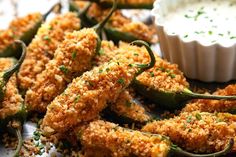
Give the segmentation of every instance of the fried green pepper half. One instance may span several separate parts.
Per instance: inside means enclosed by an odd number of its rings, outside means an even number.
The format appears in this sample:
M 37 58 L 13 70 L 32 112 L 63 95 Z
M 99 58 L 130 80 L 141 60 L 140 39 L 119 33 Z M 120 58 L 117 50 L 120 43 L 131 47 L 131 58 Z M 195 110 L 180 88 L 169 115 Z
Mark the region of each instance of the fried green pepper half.
M 116 43 L 120 42 L 118 41 L 122 41 L 131 42 L 137 40 L 143 40 L 149 43 L 155 43 L 157 40 L 155 36 L 155 30 L 141 22 L 133 22 L 128 18 L 123 16 L 121 12 L 117 10 L 109 21 L 104 28 L 104 32 L 105 32 L 108 39 L 113 41 Z M 91 26 L 97 24 L 98 22 L 99 21 L 103 19 L 107 12 L 108 11 L 101 8 L 97 5 L 93 3 L 89 9 L 87 14 L 83 16 L 83 21 L 85 26 Z M 70 7 L 71 11 L 75 11 L 80 9 L 78 8 L 83 8 L 83 3 L 70 2 Z
M 26 118 L 27 113 L 23 101 L 24 101 L 19 93 L 18 89 L 17 88 L 17 81 L 16 74 L 15 74 L 10 77 L 10 78 L 6 85 L 6 89 L 3 100 L 0 107 L 0 132 L 7 130 L 11 133 L 16 133 L 16 135 L 18 139 L 18 144 L 14 157 L 15 155 L 16 157 L 19 152 L 22 145 L 22 141 L 21 130 L 23 124 Z M 0 66 L 1 71 L 5 69 L 14 65 L 16 61 L 12 58 L 0 58 L 0 60 L 1 68 Z
M 15 43 L 16 44 L 21 46 L 21 51 L 22 51 L 20 59 L 11 67 L 8 69 L 1 72 L 0 73 L 0 102 L 2 102 L 3 101 L 6 89 L 6 85 L 9 80 L 14 73 L 19 69 L 24 60 L 26 53 L 26 46 L 22 41 L 16 40 Z
M 166 157 L 170 155 L 176 156 L 176 155 L 188 157 L 215 157 L 224 155 L 230 152 L 234 144 L 234 140 L 230 138 L 228 145 L 221 151 L 215 153 L 209 154 L 195 154 L 187 152 L 183 150 L 179 147 L 173 144 L 168 137 L 158 134 L 154 134 L 133 130 L 126 128 L 121 127 L 113 123 L 108 122 L 100 120 L 92 122 L 86 127 L 79 130 L 79 138 L 81 142 L 84 147 L 83 149 L 89 151 L 89 148 L 95 148 L 103 150 L 108 153 L 105 155 L 114 156 L 144 156 Z
M 152 67 L 155 63 L 155 57 L 147 43 L 141 41 L 137 41 L 132 44 L 144 45 L 148 50 L 150 58 L 150 62 L 146 64 L 136 64 L 130 67 L 130 62 L 127 60 L 122 58 L 121 60 L 114 60 L 94 68 L 90 71 L 83 73 L 83 75 L 74 79 L 64 92 L 64 93 L 56 97 L 50 104 L 47 109 L 47 113 L 43 120 L 42 126 L 44 134 L 47 135 L 66 132 L 69 129 L 76 126 L 78 124 L 92 120 L 98 116 L 101 111 L 107 107 L 107 104 L 114 102 L 122 91 L 129 86 L 133 79 L 138 75 L 144 71 Z
M 57 3 L 46 13 L 43 15 L 39 13 L 36 13 L 30 14 L 24 17 L 13 20 L 10 24 L 8 29 L 7 30 L 3 30 L 0 34 L 0 44 L 0 57 L 10 57 L 15 56 L 13 57 L 19 58 L 21 54 L 20 52 L 20 48 L 14 44 L 14 40 L 20 40 L 24 42 L 27 46 L 30 43 L 37 32 L 39 28 L 43 22 L 47 17 L 54 9 L 57 6 L 61 4 L 59 3 Z

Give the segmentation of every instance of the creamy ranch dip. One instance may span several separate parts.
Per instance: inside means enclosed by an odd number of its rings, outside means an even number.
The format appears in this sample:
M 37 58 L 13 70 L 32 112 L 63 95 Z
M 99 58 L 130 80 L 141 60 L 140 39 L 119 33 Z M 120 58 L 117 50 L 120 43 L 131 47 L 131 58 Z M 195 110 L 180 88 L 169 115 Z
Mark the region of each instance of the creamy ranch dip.
M 236 43 L 236 1 L 228 0 L 197 0 L 190 3 L 182 4 L 177 7 L 164 16 L 164 23 L 163 23 L 168 34 L 179 34 L 184 41 L 189 41 L 196 40 L 205 45 L 211 45 L 209 44 L 219 43 L 226 46 Z

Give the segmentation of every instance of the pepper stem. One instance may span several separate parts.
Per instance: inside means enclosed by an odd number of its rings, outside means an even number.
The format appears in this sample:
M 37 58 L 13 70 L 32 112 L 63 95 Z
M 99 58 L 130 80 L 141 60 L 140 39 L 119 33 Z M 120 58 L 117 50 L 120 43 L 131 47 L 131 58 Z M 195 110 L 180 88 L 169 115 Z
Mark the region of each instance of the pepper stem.
M 190 97 L 190 98 L 201 99 L 207 99 L 222 100 L 220 99 L 229 100 L 236 100 L 236 96 L 228 96 L 212 95 L 201 94 L 195 93 L 193 92 L 188 89 L 184 89 L 183 94 Z
M 14 154 L 13 157 L 18 157 L 19 155 L 19 153 L 23 144 L 23 140 L 20 129 L 18 127 L 16 130 L 17 140 L 18 138 L 18 144 Z
M 25 58 L 26 54 L 26 47 L 25 43 L 19 40 L 15 40 L 16 45 L 17 44 L 20 44 L 22 49 L 21 57 L 20 58 L 15 65 L 5 71 L 4 72 L 3 77 L 3 81 L 4 85 L 5 85 L 13 74 L 19 69 Z
M 221 151 L 215 153 L 207 154 L 196 154 L 188 152 L 185 151 L 178 147 L 172 146 L 171 149 L 172 150 L 174 154 L 187 157 L 216 157 L 225 155 L 230 152 L 231 152 L 232 149 L 234 144 L 234 140 L 232 139 L 230 139 L 229 142 L 225 148 L 226 149 L 224 149 Z
M 145 46 L 146 50 L 147 50 L 150 57 L 150 63 L 146 64 L 137 64 L 137 65 L 140 69 L 136 75 L 138 75 L 142 73 L 142 72 L 151 68 L 155 65 L 156 60 L 154 54 L 149 45 L 147 42 L 140 40 L 135 40 L 137 41 L 134 41 L 130 44 L 141 46 Z
M 117 0 L 113 0 L 113 4 L 112 8 L 105 19 L 104 20 L 93 27 L 97 33 L 98 34 L 102 33 L 101 32 L 101 31 L 112 15 L 116 9 L 117 7 Z
M 43 20 L 45 21 L 48 15 L 58 6 L 60 11 L 62 7 L 62 6 L 60 2 L 57 3 L 50 8 L 43 16 Z

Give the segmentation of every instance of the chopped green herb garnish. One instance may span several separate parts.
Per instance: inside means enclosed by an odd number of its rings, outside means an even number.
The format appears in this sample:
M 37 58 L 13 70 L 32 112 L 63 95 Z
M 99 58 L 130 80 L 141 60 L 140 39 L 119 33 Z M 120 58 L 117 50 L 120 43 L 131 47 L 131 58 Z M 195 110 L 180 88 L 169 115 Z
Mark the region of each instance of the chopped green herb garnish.
M 134 67 L 134 64 L 130 64 L 127 66 L 131 67 Z
M 186 123 L 191 123 L 192 119 L 192 116 L 188 116 L 186 121 L 188 122 Z
M 236 39 L 236 36 L 231 36 L 230 39 Z
M 125 84 L 125 80 L 122 78 L 120 78 L 120 80 L 119 78 L 117 82 L 120 84 L 124 85 Z
M 43 37 L 43 40 L 45 40 L 49 41 L 50 39 L 50 37 L 46 35 L 46 36 Z
M 225 34 L 219 33 L 218 35 L 223 37 L 224 35 Z
M 163 73 L 165 70 L 165 68 L 164 67 L 160 67 L 160 69 Z
M 108 68 L 106 68 L 106 72 L 110 71 L 110 69 Z
M 131 107 L 132 103 L 130 101 L 126 100 L 125 104 L 127 107 Z
M 48 29 L 51 30 L 53 29 L 52 26 L 49 26 Z
M 35 141 L 38 141 L 39 140 L 41 135 L 40 132 L 36 131 L 34 131 L 33 135 L 35 136 L 33 137 Z
M 79 103 L 78 102 L 80 98 L 80 95 L 77 95 L 74 101 L 75 103 Z
M 59 66 L 59 68 L 63 73 L 67 74 L 68 73 L 68 69 L 63 65 Z
M 214 33 L 212 31 L 208 31 L 208 34 L 211 35 Z
M 195 116 L 197 120 L 201 120 L 202 118 L 200 114 L 198 113 L 197 112 Z
M 76 57 L 77 53 L 74 51 L 72 54 L 72 59 L 74 60 Z
M 99 73 L 102 73 L 104 71 L 101 69 L 99 69 Z
M 192 18 L 192 17 L 186 14 L 183 16 L 186 18 Z
M 135 56 L 139 56 L 139 54 L 137 53 L 132 54 Z
M 150 72 L 150 76 L 153 77 L 154 77 L 154 72 Z
M 176 75 L 171 73 L 169 75 L 172 79 L 176 77 Z
M 184 38 L 187 38 L 188 37 L 187 33 L 185 36 L 184 34 Z
M 99 51 L 99 55 L 102 56 L 100 55 L 104 55 L 104 50 L 101 48 Z

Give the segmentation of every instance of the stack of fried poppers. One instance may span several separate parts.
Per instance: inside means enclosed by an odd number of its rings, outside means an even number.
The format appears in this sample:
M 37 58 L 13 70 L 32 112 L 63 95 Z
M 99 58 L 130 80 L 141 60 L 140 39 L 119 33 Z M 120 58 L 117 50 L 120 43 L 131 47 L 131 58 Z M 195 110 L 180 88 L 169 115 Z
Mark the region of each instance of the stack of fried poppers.
M 38 13 L 28 15 L 24 18 L 16 19 L 10 24 L 8 30 L 0 30 L 0 56 L 6 58 L 0 58 L 0 102 L 0 131 L 15 130 L 19 141 L 15 156 L 20 154 L 22 143 L 21 130 L 27 114 L 39 113 L 44 116 L 39 128 L 44 137 L 60 140 L 68 140 L 76 148 L 80 142 L 82 156 L 115 156 L 122 157 L 126 156 L 165 157 L 169 156 L 214 157 L 236 152 L 235 138 L 236 134 L 236 118 L 234 114 L 236 107 L 236 85 L 230 85 L 223 89 L 217 90 L 213 95 L 207 94 L 200 94 L 190 91 L 189 84 L 177 65 L 170 63 L 153 53 L 148 43 L 156 43 L 155 31 L 152 26 L 139 22 L 134 22 L 122 14 L 122 9 L 152 9 L 153 0 L 126 1 L 122 0 L 103 0 L 79 1 L 70 1 L 70 8 L 73 12 L 57 15 L 51 20 L 38 24 L 48 13 L 44 16 Z M 157 119 L 160 115 L 155 114 L 148 105 L 136 98 L 138 94 L 141 99 L 147 99 L 163 110 L 178 109 L 179 113 L 169 119 Z M 38 26 L 27 47 L 20 41 L 15 41 L 31 30 L 34 25 Z M 13 50 L 18 49 L 13 53 L 9 53 L 9 46 Z M 110 40 L 101 39 L 104 35 Z M 18 62 L 12 57 L 19 58 Z

